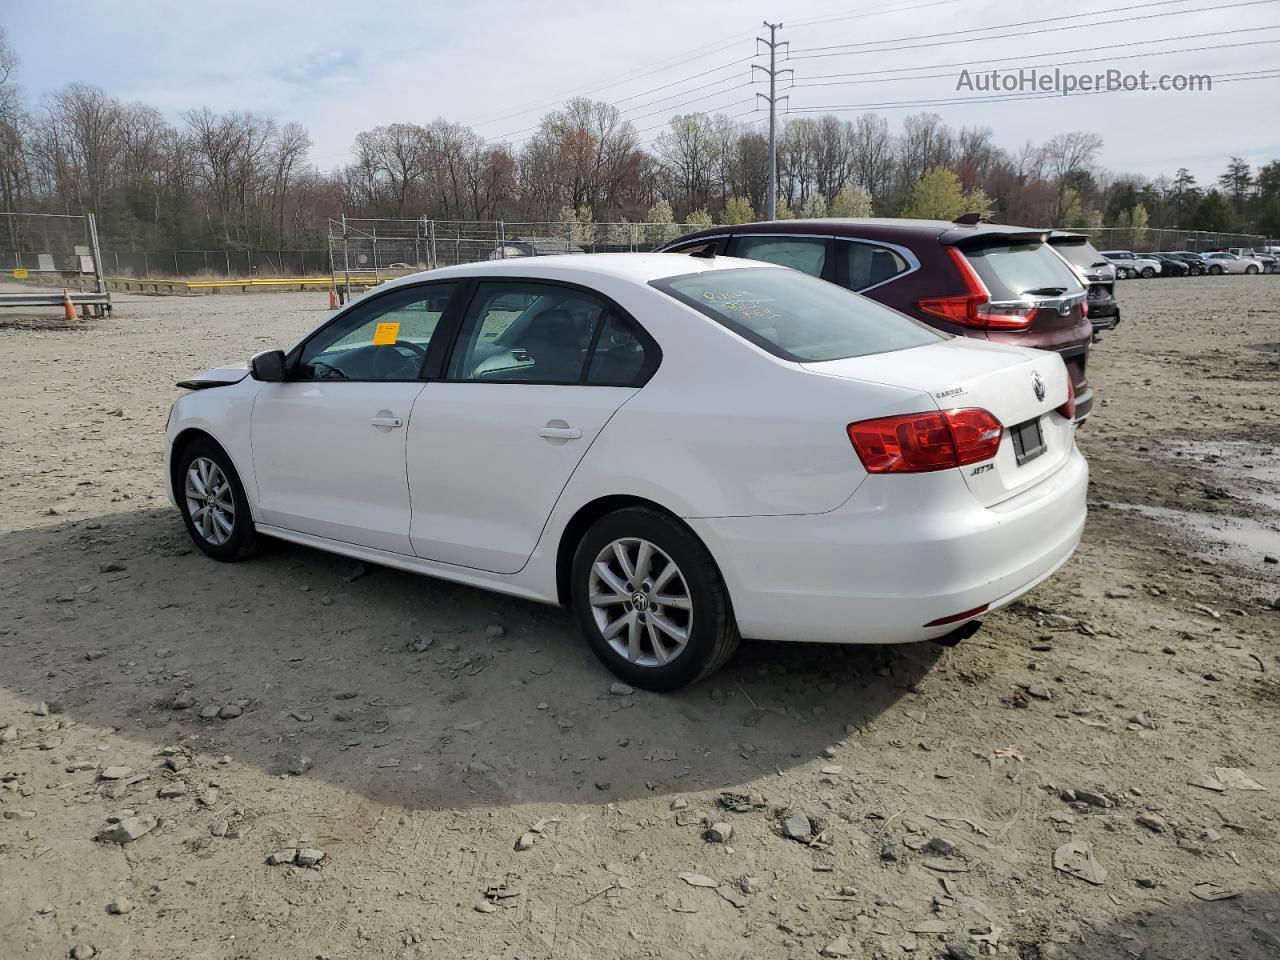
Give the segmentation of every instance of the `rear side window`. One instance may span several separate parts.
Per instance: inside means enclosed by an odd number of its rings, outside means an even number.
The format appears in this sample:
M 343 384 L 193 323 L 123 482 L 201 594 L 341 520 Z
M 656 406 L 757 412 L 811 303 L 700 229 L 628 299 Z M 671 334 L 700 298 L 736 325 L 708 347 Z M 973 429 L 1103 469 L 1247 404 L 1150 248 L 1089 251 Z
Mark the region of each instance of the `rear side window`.
M 814 277 L 820 277 L 825 270 L 828 244 L 824 238 L 800 238 L 757 236 L 735 237 L 730 246 L 730 256 L 763 261 L 791 268 Z
M 879 285 L 909 270 L 911 266 L 898 251 L 864 242 L 851 242 L 844 245 L 849 287 L 856 291 Z
M 764 268 L 710 270 L 651 282 L 652 286 L 690 306 L 754 344 L 782 359 L 799 362 L 816 362 L 881 353 L 934 343 L 948 338 L 906 316 L 838 286 L 793 271 Z
M 1045 296 L 1054 297 L 1083 291 L 1083 287 L 1075 274 L 1046 244 L 1036 243 L 990 245 L 962 251 L 967 260 L 984 283 L 995 301 L 1017 300 L 1027 296 Z

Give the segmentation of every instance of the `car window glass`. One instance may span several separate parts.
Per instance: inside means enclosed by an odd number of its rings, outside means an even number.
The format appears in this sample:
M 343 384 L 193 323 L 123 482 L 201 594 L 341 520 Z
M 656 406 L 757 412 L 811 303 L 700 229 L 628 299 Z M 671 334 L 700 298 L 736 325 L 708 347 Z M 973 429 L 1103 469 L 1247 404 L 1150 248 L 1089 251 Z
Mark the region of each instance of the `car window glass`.
M 735 237 L 729 250 L 732 256 L 763 261 L 788 267 L 816 277 L 821 276 L 825 267 L 828 242 L 819 238 L 797 238 L 754 236 Z
M 515 281 L 486 281 L 477 286 L 450 365 L 449 379 L 554 383 L 581 383 L 589 348 L 608 308 L 602 299 L 590 293 L 556 285 Z
M 591 385 L 622 386 L 636 385 L 647 366 L 647 355 L 645 346 L 630 322 L 611 311 L 606 319 L 592 355 L 586 380 Z
M 303 347 L 295 378 L 311 380 L 413 380 L 420 375 L 428 347 L 441 317 L 457 287 L 457 283 L 438 283 L 387 292 L 354 307 L 310 339 Z
M 884 282 L 908 270 L 910 266 L 906 260 L 894 250 L 868 243 L 857 242 L 845 244 L 845 253 L 850 289 L 861 290 Z
M 990 292 L 993 299 L 998 301 L 1017 300 L 1025 295 L 1038 296 L 1056 296 L 1081 292 L 1083 288 L 1078 277 L 1048 245 L 1037 243 L 993 243 L 979 248 L 963 250 L 963 255 Z
M 793 271 L 767 268 L 713 270 L 652 282 L 653 286 L 690 306 L 743 338 L 775 355 L 791 361 L 821 361 L 874 354 L 935 343 L 947 337 L 913 319 L 844 288 Z

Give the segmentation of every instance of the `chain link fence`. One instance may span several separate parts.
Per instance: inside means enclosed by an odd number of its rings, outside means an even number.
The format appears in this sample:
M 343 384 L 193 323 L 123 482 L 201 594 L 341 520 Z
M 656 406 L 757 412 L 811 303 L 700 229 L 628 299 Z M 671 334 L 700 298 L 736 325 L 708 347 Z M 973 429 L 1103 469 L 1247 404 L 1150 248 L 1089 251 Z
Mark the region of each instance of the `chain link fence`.
M 1271 243 L 1265 236 L 1252 234 L 1185 230 L 1166 228 L 1124 227 L 1103 227 L 1099 228 L 1068 228 L 1075 232 L 1088 235 L 1095 247 L 1101 250 L 1130 250 L 1136 252 L 1174 251 L 1197 252 L 1224 249 L 1232 247 L 1260 248 Z
M 106 249 L 102 253 L 103 268 L 109 278 L 136 278 L 141 279 L 291 277 L 323 276 L 330 273 L 329 255 L 327 249 L 295 250 L 269 250 L 143 251 Z
M 393 276 L 406 272 L 487 260 L 570 253 L 625 252 L 648 251 L 683 234 L 702 228 L 704 224 L 553 221 L 526 222 L 416 219 L 342 219 L 329 221 L 328 253 L 335 281 L 357 281 Z

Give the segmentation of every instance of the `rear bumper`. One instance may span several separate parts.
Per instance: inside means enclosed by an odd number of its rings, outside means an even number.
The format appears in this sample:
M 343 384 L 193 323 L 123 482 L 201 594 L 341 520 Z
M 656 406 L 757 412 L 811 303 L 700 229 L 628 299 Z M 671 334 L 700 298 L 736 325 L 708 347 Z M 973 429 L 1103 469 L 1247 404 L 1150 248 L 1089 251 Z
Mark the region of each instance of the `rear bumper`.
M 928 628 L 923 625 L 986 605 L 991 610 L 1007 604 L 1049 576 L 1069 558 L 1079 542 L 1085 521 L 1088 467 L 1076 448 L 1056 472 L 1026 492 L 988 509 L 976 501 L 958 471 L 910 475 L 868 477 L 844 506 L 823 515 L 697 519 L 687 521 L 716 557 L 729 590 L 740 631 L 744 636 L 769 640 L 845 643 L 898 643 L 941 637 L 955 630 L 962 620 Z

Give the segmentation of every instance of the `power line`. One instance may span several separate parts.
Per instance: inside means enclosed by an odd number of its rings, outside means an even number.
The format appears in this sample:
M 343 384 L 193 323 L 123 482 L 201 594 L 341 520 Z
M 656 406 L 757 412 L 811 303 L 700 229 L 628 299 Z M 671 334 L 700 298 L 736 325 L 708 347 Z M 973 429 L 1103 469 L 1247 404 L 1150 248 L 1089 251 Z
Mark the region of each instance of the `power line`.
M 961 0 L 933 0 L 929 2 L 898 8 L 888 8 L 821 18 L 814 18 L 793 22 L 788 29 L 801 29 L 811 26 L 856 19 L 861 20 L 874 16 L 889 15 L 956 3 Z
M 926 107 L 968 104 L 1011 102 L 1042 99 L 1063 99 L 1080 96 L 1121 93 L 1184 93 L 1188 91 L 1158 90 L 1096 90 L 1066 93 L 1052 92 L 1029 94 L 1019 94 L 1015 93 L 973 97 L 960 97 L 898 101 L 873 102 L 854 104 L 831 104 L 790 109 L 787 113 L 847 112 L 853 110 L 865 110 Z M 1280 68 L 1270 67 L 1255 71 L 1247 71 L 1242 74 L 1228 74 L 1221 77 L 1212 78 L 1214 84 L 1280 78 Z
M 1029 57 L 1090 53 L 1104 50 L 1126 48 L 1143 45 L 1220 36 L 1254 33 L 1264 30 L 1280 29 L 1280 25 L 1261 27 L 1252 27 L 1221 31 L 1208 32 L 1077 48 L 1001 58 L 984 58 L 977 60 L 934 64 L 912 67 L 896 67 L 822 75 L 812 75 L 808 79 L 817 80 L 864 76 L 912 71 L 1004 63 Z M 1153 55 L 1173 51 L 1152 51 Z M 802 86 L 813 86 L 818 84 L 805 84 Z
M 1125 55 L 1115 55 L 1106 57 L 1032 64 L 1025 63 L 1005 68 L 1007 70 L 1027 69 L 1045 67 L 1058 67 L 1132 60 L 1158 56 L 1194 52 L 1200 52 L 1279 43 L 1280 39 L 1251 41 L 1232 44 L 1223 44 L 1158 51 L 1154 51 Z M 794 85 L 798 89 L 817 87 L 853 85 L 927 79 L 948 78 L 958 75 L 953 72 L 932 74 L 921 74 L 905 77 L 879 77 L 856 80 L 848 80 L 825 83 L 805 83 Z M 993 61 L 971 61 L 984 66 L 993 62 L 1005 62 L 1005 60 Z M 1041 54 L 1040 56 L 1053 56 L 1053 54 Z
M 861 47 L 912 40 L 943 38 L 950 39 L 963 34 L 977 33 L 1006 28 L 1037 25 L 1103 14 L 1112 14 L 1188 2 L 1192 0 L 1150 0 L 1146 2 L 1122 7 L 1089 11 L 1074 14 L 997 24 L 987 26 L 944 31 L 936 33 L 911 35 L 879 40 L 874 40 L 843 44 L 835 44 L 817 47 L 801 48 L 800 52 L 851 47 Z
M 575 89 L 541 102 L 530 101 L 521 108 L 509 113 L 497 116 L 491 116 L 467 125 L 472 126 L 482 125 L 517 116 L 550 106 L 555 106 L 568 97 L 608 89 L 638 79 L 646 77 L 727 49 L 741 42 L 751 34 L 736 34 L 726 42 L 709 45 L 715 49 L 708 49 L 705 45 L 692 55 L 650 70 L 625 76 L 618 80 L 607 83 L 599 83 Z
M 1028 36 L 1074 29 L 1087 29 L 1149 19 L 1143 15 L 1121 18 L 1110 17 L 1094 23 L 1070 24 L 1032 30 L 978 37 L 953 38 L 934 42 L 868 49 L 846 50 L 803 54 L 798 51 L 791 59 L 808 59 L 859 54 L 873 54 L 1012 38 L 1024 38 Z M 1216 12 L 1227 9 L 1275 3 L 1280 0 L 1240 0 L 1232 3 L 1179 11 L 1179 16 L 1205 12 Z M 1187 0 L 1161 0 L 1157 3 L 1121 8 L 1116 10 L 1141 9 L 1173 2 L 1187 2 Z M 1049 18 L 1048 20 L 1026 21 L 1025 24 L 1044 23 L 1064 18 Z M 1000 29 L 1014 24 L 1002 24 L 974 30 Z M 808 50 L 830 50 L 832 47 L 815 47 Z M 864 47 L 869 44 L 848 44 L 839 46 L 851 46 Z M 873 41 L 879 43 L 898 42 L 895 40 Z M 942 33 L 922 36 L 947 36 Z

